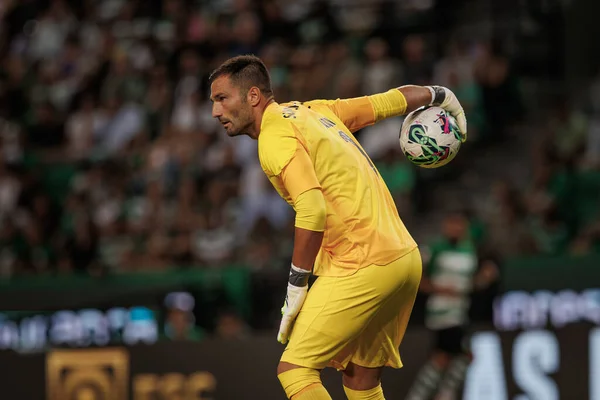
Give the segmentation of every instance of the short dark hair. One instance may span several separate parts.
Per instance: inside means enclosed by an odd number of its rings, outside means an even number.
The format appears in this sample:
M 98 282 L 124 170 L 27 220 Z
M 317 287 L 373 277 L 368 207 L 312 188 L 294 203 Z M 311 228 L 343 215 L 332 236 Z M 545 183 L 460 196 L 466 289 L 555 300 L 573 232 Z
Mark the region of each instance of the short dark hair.
M 241 55 L 229 59 L 222 64 L 209 75 L 209 84 L 221 76 L 229 76 L 233 83 L 241 89 L 245 94 L 253 86 L 257 87 L 262 91 L 264 95 L 269 96 L 273 95 L 270 76 L 268 69 L 260 58 L 253 55 Z

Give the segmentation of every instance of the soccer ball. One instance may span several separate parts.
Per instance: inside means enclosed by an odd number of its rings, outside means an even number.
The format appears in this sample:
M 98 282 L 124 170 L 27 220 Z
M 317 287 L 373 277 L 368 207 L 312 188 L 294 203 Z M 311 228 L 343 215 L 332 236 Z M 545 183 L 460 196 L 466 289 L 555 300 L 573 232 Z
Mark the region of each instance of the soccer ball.
M 400 133 L 400 146 L 403 152 L 412 163 L 422 168 L 436 168 L 447 164 L 455 157 L 461 147 L 461 134 L 454 118 L 442 108 L 433 106 L 418 109 L 408 114 L 403 123 Z

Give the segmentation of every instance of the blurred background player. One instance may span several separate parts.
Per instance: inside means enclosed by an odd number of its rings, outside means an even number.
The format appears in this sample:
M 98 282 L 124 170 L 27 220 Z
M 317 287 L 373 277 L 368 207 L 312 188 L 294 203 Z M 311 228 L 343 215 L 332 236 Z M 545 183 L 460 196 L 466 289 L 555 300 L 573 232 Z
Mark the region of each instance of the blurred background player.
M 296 213 L 293 255 L 278 341 L 288 343 L 278 367 L 278 377 L 288 398 L 298 400 L 323 400 L 331 398 L 321 382 L 320 371 L 329 365 L 343 371 L 344 391 L 350 400 L 384 400 L 380 379 L 383 366 L 402 367 L 398 349 L 410 317 L 422 272 L 421 260 L 417 245 L 401 221 L 389 191 L 374 165 L 352 133 L 386 118 L 401 115 L 427 105 L 439 105 L 455 116 L 461 132 L 466 140 L 466 121 L 463 109 L 452 92 L 444 87 L 405 86 L 382 93 L 348 100 L 296 102 L 281 104 L 275 103 L 268 70 L 259 58 L 252 56 L 237 56 L 226 61 L 210 75 L 213 115 L 224 127 L 229 136 L 247 135 L 257 140 L 260 163 L 265 173 L 280 195 L 293 206 Z M 308 281 L 312 272 L 319 277 L 309 292 Z
M 485 288 L 497 278 L 498 270 L 495 262 L 478 256 L 477 245 L 470 230 L 470 222 L 466 214 L 459 212 L 454 212 L 446 216 L 442 228 L 442 236 L 423 251 L 424 267 L 424 274 L 421 281 L 420 290 L 428 296 L 425 321 L 427 327 L 434 331 L 434 348 L 428 363 L 421 370 L 408 395 L 406 400 L 453 400 L 458 398 L 458 391 L 465 378 L 468 366 L 472 358 L 468 343 L 470 298 L 472 291 Z

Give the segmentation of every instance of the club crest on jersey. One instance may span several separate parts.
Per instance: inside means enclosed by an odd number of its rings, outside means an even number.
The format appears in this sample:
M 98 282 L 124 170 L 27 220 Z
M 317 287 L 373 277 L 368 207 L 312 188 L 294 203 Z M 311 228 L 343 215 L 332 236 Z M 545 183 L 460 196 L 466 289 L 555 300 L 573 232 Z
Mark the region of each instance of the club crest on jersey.
M 283 106 L 282 113 L 283 118 L 287 118 L 285 119 L 291 118 L 295 119 L 296 117 L 296 112 L 299 108 L 299 104 L 296 102 L 288 106 L 284 107 Z

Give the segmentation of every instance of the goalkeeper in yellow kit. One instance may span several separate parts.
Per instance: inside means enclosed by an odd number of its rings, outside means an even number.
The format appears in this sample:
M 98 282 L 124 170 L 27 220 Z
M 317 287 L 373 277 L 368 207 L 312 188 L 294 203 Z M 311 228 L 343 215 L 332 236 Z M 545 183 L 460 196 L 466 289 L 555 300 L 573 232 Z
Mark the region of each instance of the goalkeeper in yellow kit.
M 405 86 L 380 94 L 345 100 L 321 100 L 280 104 L 275 102 L 267 68 L 256 56 L 237 56 L 225 62 L 210 75 L 213 116 L 222 123 L 229 136 L 246 135 L 258 140 L 258 150 L 261 166 L 276 190 L 295 209 L 295 239 L 288 286 L 278 338 L 286 346 L 277 370 L 278 377 L 288 398 L 296 400 L 332 399 L 320 381 L 320 371 L 329 365 L 343 371 L 344 390 L 350 400 L 384 400 L 380 379 L 383 366 L 401 368 L 399 349 L 411 312 L 422 274 L 421 258 L 415 242 L 401 221 L 391 195 L 372 162 L 352 133 L 385 118 L 401 115 L 426 105 L 439 105 L 456 117 L 461 132 L 466 133 L 466 122 L 463 110 L 453 93 L 444 87 Z M 311 273 L 319 277 L 308 291 L 308 280 Z

